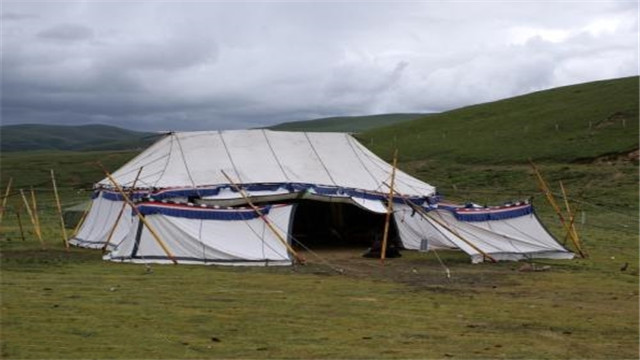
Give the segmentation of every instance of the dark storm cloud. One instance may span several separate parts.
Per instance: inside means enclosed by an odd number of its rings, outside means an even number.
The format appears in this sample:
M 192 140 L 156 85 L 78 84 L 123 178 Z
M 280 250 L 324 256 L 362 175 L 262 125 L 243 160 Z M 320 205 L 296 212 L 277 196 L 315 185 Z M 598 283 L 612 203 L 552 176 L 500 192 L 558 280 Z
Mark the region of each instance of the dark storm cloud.
M 60 24 L 42 31 L 37 34 L 37 36 L 43 39 L 49 40 L 68 41 L 79 41 L 88 40 L 93 37 L 93 31 L 89 28 L 81 25 L 75 24 Z
M 562 85 L 638 74 L 637 35 L 638 30 L 637 5 L 612 1 L 583 3 L 567 2 L 476 2 L 324 3 L 300 2 L 83 2 L 9 2 L 2 6 L 2 124 L 33 122 L 67 124 L 104 123 L 142 130 L 180 130 L 244 128 L 326 116 L 443 110 Z

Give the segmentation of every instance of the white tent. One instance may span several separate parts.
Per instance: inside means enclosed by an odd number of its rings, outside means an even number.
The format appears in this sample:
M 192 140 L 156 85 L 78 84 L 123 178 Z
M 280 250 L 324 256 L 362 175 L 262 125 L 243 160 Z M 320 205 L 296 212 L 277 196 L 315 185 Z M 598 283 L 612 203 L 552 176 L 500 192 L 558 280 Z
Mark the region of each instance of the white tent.
M 399 227 L 405 248 L 418 250 L 441 249 L 460 249 L 471 256 L 472 262 L 476 263 L 488 260 L 517 260 L 538 258 L 559 259 L 571 259 L 575 255 L 561 246 L 544 227 L 534 213 L 532 204 L 523 203 L 506 206 L 489 208 L 457 206 L 449 204 L 439 204 L 438 208 L 421 216 L 408 205 L 397 205 L 394 215 Z
M 104 257 L 112 261 L 197 263 L 214 264 L 290 264 L 292 260 L 287 248 L 294 241 L 293 232 L 297 220 L 296 215 L 305 201 L 338 203 L 352 205 L 369 214 L 384 214 L 392 167 L 363 146 L 348 134 L 330 133 L 277 132 L 266 130 L 228 131 L 171 133 L 160 140 L 112 174 L 116 182 L 127 189 L 135 183 L 136 207 L 150 225 L 146 227 L 126 206 L 125 215 L 116 225 L 115 221 L 124 203 L 108 177 L 97 184 L 94 204 L 80 231 L 71 241 L 73 245 L 92 247 L 106 247 L 112 251 Z M 400 246 L 409 249 L 448 247 L 461 249 L 469 254 L 474 262 L 482 261 L 486 254 L 497 260 L 535 257 L 570 258 L 573 254 L 562 248 L 540 224 L 529 204 L 525 209 L 474 209 L 475 218 L 462 208 L 437 204 L 434 187 L 401 171 L 397 171 L 395 181 L 395 227 Z M 241 187 L 251 201 L 260 204 L 267 213 L 263 218 L 247 206 L 247 201 L 226 176 Z M 415 211 L 406 204 L 420 207 L 427 215 L 416 216 Z

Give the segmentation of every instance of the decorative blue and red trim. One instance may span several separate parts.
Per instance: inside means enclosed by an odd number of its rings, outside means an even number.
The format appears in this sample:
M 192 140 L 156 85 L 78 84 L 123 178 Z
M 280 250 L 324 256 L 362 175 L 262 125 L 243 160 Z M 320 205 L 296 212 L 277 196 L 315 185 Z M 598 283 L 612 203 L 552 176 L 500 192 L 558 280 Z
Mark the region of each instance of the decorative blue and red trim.
M 168 216 L 192 219 L 221 220 L 233 221 L 238 220 L 251 220 L 259 217 L 256 211 L 251 208 L 223 208 L 200 205 L 172 203 L 156 202 L 145 202 L 135 205 L 142 215 L 151 215 L 160 214 Z M 263 215 L 268 215 L 272 207 L 287 206 L 285 205 L 269 205 L 258 208 Z
M 443 202 L 438 204 L 438 208 L 448 210 L 460 221 L 476 222 L 502 220 L 520 217 L 534 213 L 533 206 L 529 203 L 524 203 L 506 204 L 501 206 L 485 207 L 481 207 L 470 205 L 457 205 Z

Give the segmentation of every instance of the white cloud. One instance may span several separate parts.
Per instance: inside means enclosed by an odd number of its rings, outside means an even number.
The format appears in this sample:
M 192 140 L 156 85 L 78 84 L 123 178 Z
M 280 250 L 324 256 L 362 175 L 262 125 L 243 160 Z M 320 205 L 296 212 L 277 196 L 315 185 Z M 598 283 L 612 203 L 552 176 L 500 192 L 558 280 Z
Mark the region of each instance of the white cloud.
M 300 2 L 73 2 L 11 2 L 3 5 L 2 24 L 2 116 L 3 124 L 27 122 L 69 123 L 106 122 L 139 129 L 205 129 L 249 127 L 324 116 L 444 110 L 561 85 L 638 74 L 638 4 L 613 1 L 585 2 L 407 2 L 330 2 L 322 3 Z

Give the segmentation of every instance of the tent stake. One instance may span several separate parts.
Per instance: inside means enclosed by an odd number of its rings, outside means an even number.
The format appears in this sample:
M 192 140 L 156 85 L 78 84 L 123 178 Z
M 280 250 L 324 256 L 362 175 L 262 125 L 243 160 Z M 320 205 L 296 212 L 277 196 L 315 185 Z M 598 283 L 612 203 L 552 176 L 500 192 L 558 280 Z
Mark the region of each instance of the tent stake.
M 20 215 L 21 207 L 21 206 L 16 210 L 16 214 L 19 228 L 21 236 L 23 242 L 26 241 L 25 239 L 23 227 Z
M 565 230 L 569 233 L 574 244 L 581 257 L 584 258 L 586 257 L 579 245 L 579 240 L 575 238 L 573 233 L 569 225 L 566 221 L 551 191 L 536 165 L 529 158 L 529 162 L 533 169 L 537 179 L 540 189 L 546 197 L 548 202 L 556 213 L 561 223 Z
M 61 232 L 63 243 L 67 251 L 69 250 L 69 245 L 63 216 L 62 209 L 58 192 L 53 168 L 51 171 L 51 176 L 54 193 L 55 198 L 61 227 Z
M 9 180 L 4 196 L 0 210 L 0 225 L 2 222 L 3 216 L 5 211 L 7 202 L 12 184 L 13 178 L 11 177 L 10 176 Z
M 393 163 L 390 182 L 386 216 L 383 235 L 383 239 L 381 247 L 381 252 L 380 261 L 384 266 L 384 262 L 386 255 L 386 250 L 388 238 L 388 234 L 391 216 L 393 212 L 393 204 L 394 188 L 395 178 L 397 163 L 397 156 L 398 152 L 397 147 L 394 152 Z
M 43 249 L 45 248 L 44 242 L 38 228 L 32 211 L 30 207 L 30 205 L 22 189 L 20 189 L 20 193 L 29 216 L 33 227 L 34 228 L 34 232 L 39 240 Z
M 294 257 L 297 262 L 303 264 L 307 261 L 295 251 L 288 243 L 280 233 L 273 225 L 269 220 L 260 210 L 255 204 L 253 204 L 249 198 L 243 190 L 222 170 L 221 171 L 222 173 L 227 179 L 235 190 L 239 192 L 243 198 L 247 203 L 265 223 L 270 230 L 274 233 L 279 240 Z
M 166 245 L 161 239 L 155 230 L 151 226 L 135 205 L 129 198 L 118 183 L 113 178 L 111 174 L 106 170 L 102 164 L 98 162 L 98 164 L 113 185 L 121 195 L 125 201 L 136 213 L 139 219 L 147 228 L 152 235 L 152 236 L 172 262 L 177 265 L 178 263 L 177 261 Z
M 109 234 L 106 241 L 101 250 L 102 250 L 103 255 L 106 251 L 106 250 L 117 227 L 126 207 L 127 203 L 125 202 L 122 206 L 114 224 L 110 230 Z M 130 191 L 130 195 L 133 195 L 136 184 L 143 168 L 144 167 L 140 167 L 138 172 L 135 178 Z
M 42 238 L 42 234 L 41 229 L 39 216 L 38 212 L 36 196 L 35 191 L 33 187 L 30 188 L 33 208 L 33 215 L 36 225 L 37 231 L 40 237 Z

